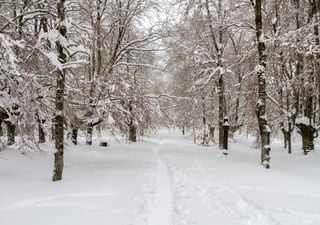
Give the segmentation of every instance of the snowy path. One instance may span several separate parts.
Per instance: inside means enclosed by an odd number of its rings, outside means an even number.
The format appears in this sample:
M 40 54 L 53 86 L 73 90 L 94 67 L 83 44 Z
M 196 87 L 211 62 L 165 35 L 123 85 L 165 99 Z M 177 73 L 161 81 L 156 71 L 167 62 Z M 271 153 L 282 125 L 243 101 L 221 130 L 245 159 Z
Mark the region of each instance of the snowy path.
M 150 217 L 148 219 L 148 224 L 159 225 L 164 225 L 162 224 L 170 225 L 174 225 L 173 210 L 173 204 L 174 204 L 173 200 L 172 185 L 170 180 L 168 168 L 166 163 L 162 156 L 161 149 L 161 142 L 159 142 L 157 147 L 153 149 L 157 158 L 157 172 L 156 176 L 155 189 L 152 198 L 152 205 Z
M 320 221 L 320 215 L 309 213 L 303 213 L 299 211 L 275 208 L 268 208 L 252 200 L 243 193 L 244 186 L 233 187 L 220 176 L 215 176 L 218 169 L 212 164 L 208 166 L 208 155 L 213 155 L 206 153 L 199 154 L 199 149 L 194 150 L 194 146 L 187 145 L 184 140 L 175 139 L 168 137 L 158 139 L 158 145 L 154 150 L 158 165 L 155 172 L 154 189 L 152 190 L 148 200 L 149 210 L 145 211 L 146 225 L 209 225 L 213 224 L 230 225 L 284 225 L 303 224 L 318 225 Z M 219 160 L 228 161 L 228 157 L 216 155 Z M 309 193 L 313 196 L 319 197 L 317 193 Z M 297 192 L 293 192 L 290 194 L 304 194 Z M 260 191 L 261 195 L 265 193 L 265 190 Z M 250 189 L 247 185 L 247 190 Z
M 246 139 L 239 139 L 238 143 L 230 142 L 229 157 L 223 156 L 216 146 L 204 147 L 194 145 L 191 138 L 184 138 L 178 133 L 170 133 L 163 131 L 157 136 L 153 136 L 144 141 L 132 144 L 122 143 L 113 143 L 107 148 L 96 146 L 89 147 L 81 143 L 77 146 L 69 145 L 66 151 L 64 178 L 62 182 L 52 183 L 50 179 L 52 172 L 53 152 L 49 145 L 47 152 L 31 154 L 29 158 L 11 149 L 0 153 L 0 225 L 22 225 L 26 224 L 39 225 L 85 225 L 89 224 L 98 225 L 110 224 L 115 225 L 311 225 L 320 225 L 320 182 L 318 178 L 320 173 L 320 154 L 316 151 L 306 158 L 301 152 L 295 151 L 290 157 L 279 147 L 273 145 L 272 160 L 272 168 L 268 171 L 259 165 L 259 151 L 251 147 Z
M 230 186 L 226 186 L 222 181 L 215 178 L 214 168 L 206 168 L 200 159 L 195 158 L 190 161 L 186 155 L 187 152 L 183 151 L 183 144 L 170 139 L 163 139 L 158 141 L 158 145 L 154 150 L 157 160 L 157 165 L 156 179 L 154 189 L 150 196 L 151 206 L 147 220 L 147 225 L 183 225 L 202 224 L 200 225 L 212 224 L 212 221 L 219 221 L 219 223 L 234 225 L 249 225 L 253 224 L 266 225 L 275 225 L 280 223 L 266 213 L 258 206 L 245 199 L 243 196 Z

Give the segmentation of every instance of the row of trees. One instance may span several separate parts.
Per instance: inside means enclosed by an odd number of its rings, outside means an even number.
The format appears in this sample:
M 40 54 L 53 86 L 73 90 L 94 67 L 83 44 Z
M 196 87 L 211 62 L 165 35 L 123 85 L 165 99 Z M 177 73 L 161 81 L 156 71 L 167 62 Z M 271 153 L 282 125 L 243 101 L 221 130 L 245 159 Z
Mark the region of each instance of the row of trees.
M 145 26 L 144 23 L 149 13 L 157 8 L 157 2 L 146 0 L 92 0 L 77 1 L 69 0 L 49 1 L 11 0 L 13 1 L 0 1 L 0 62 L 0 122 L 7 136 L 6 145 L 12 145 L 17 140 L 21 141 L 21 146 L 34 148 L 39 143 L 45 142 L 49 138 L 55 141 L 56 151 L 53 181 L 62 180 L 64 142 L 65 132 L 70 136 L 74 144 L 77 144 L 78 130 L 86 132 L 86 143 L 91 146 L 93 130 L 98 126 L 100 130 L 107 129 L 112 132 L 120 132 L 132 142 L 136 141 L 137 137 L 151 128 L 151 113 L 158 111 L 158 102 L 161 97 L 154 95 L 151 91 L 153 85 L 151 71 L 156 70 L 155 60 L 157 56 L 158 41 L 163 36 L 159 25 Z M 19 139 L 14 137 L 19 134 Z
M 202 127 L 202 132 L 208 132 L 208 128 L 217 127 L 220 148 L 223 141 L 223 121 L 229 117 L 231 134 L 245 126 L 250 134 L 258 130 L 261 144 L 261 163 L 269 169 L 270 133 L 281 129 L 289 153 L 291 153 L 291 137 L 294 130 L 301 134 L 304 154 L 314 149 L 314 139 L 318 133 L 320 118 L 319 23 L 320 5 L 318 0 L 274 0 L 270 1 L 252 0 L 171 0 L 169 17 L 163 24 L 150 22 L 148 18 L 155 18 L 160 9 L 161 3 L 151 0 L 76 0 L 42 1 L 20 0 L 0 1 L 0 128 L 5 128 L 7 146 L 14 144 L 17 133 L 22 146 L 34 147 L 50 138 L 56 142 L 54 181 L 62 179 L 64 138 L 68 135 L 76 145 L 79 130 L 85 131 L 87 144 L 91 146 L 93 129 L 123 133 L 131 141 L 136 141 L 137 137 L 152 127 L 153 114 L 158 114 L 175 122 L 184 129 Z M 161 92 L 163 88 L 155 77 L 162 75 L 158 68 L 164 65 L 172 78 L 166 94 Z M 175 102 L 174 111 L 167 110 Z
M 261 163 L 269 169 L 270 136 L 271 132 L 282 131 L 285 144 L 290 154 L 292 150 L 291 143 L 292 134 L 295 129 L 302 136 L 302 148 L 305 154 L 314 149 L 314 138 L 317 137 L 320 123 L 319 113 L 320 103 L 319 30 L 320 2 L 315 0 L 292 0 L 288 1 L 276 0 L 268 1 L 230 0 L 226 1 L 218 0 L 199 0 L 197 1 L 177 1 L 175 6 L 182 12 L 180 19 L 172 28 L 172 35 L 166 43 L 173 50 L 168 52 L 171 59 L 170 70 L 173 75 L 173 81 L 171 87 L 171 93 L 178 96 L 188 97 L 179 102 L 174 110 L 178 112 L 176 121 L 181 128 L 190 127 L 201 127 L 207 132 L 208 127 L 217 126 L 219 133 L 219 146 L 222 147 L 224 118 L 229 118 L 231 127 L 230 132 L 233 133 L 243 126 L 251 133 L 258 131 L 261 145 Z

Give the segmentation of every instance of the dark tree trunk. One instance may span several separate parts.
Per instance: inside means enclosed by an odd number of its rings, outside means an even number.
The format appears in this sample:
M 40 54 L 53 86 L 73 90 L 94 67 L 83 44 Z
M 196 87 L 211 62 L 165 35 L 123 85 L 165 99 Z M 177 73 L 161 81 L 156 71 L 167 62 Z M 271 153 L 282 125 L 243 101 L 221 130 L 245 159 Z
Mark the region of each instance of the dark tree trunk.
M 262 0 L 256 0 L 255 9 L 255 14 L 256 34 L 258 46 L 259 64 L 256 69 L 257 73 L 258 81 L 258 101 L 256 107 L 256 113 L 258 121 L 261 141 L 261 164 L 267 168 L 269 168 L 270 155 L 269 154 L 271 149 L 270 146 L 270 129 L 266 117 L 266 100 L 267 96 L 266 91 L 266 82 L 265 73 L 267 61 L 266 48 L 264 38 L 262 22 Z
M 288 133 L 287 139 L 288 141 L 288 153 L 291 154 L 292 152 L 292 140 L 291 142 L 292 138 L 292 134 L 293 130 L 292 123 L 290 120 L 288 127 L 289 125 L 288 130 L 289 128 Z
M 52 120 L 51 131 L 51 140 L 54 141 L 55 139 L 55 119 L 53 116 Z
M 132 101 L 129 101 L 129 106 L 128 104 L 129 111 L 131 115 L 130 116 L 130 122 L 128 123 L 129 129 L 129 141 L 134 142 L 138 141 L 137 140 L 137 128 L 135 124 L 134 123 L 134 119 L 133 114 L 132 116 L 133 110 Z
M 316 129 L 313 126 L 311 122 L 310 123 L 311 118 L 309 118 L 309 124 L 306 123 L 306 121 L 298 122 L 297 122 L 296 126 L 299 128 L 298 133 L 301 135 L 302 139 L 302 149 L 305 155 L 307 155 L 310 151 L 314 150 L 314 138 L 316 138 L 318 134 Z
M 209 128 L 210 140 L 214 143 L 216 143 L 214 137 L 215 127 L 212 126 L 212 124 Z
M 65 69 L 57 69 L 56 76 L 56 84 L 55 115 L 55 145 L 56 151 L 54 155 L 55 157 L 54 164 L 54 168 L 53 181 L 58 181 L 62 179 L 62 176 L 64 164 L 64 104 L 65 82 Z M 67 29 L 64 25 L 65 17 L 65 0 L 59 0 L 57 4 L 58 18 L 58 24 L 59 24 L 57 28 L 59 32 L 62 36 L 66 37 Z M 58 54 L 59 60 L 62 64 L 66 63 L 67 57 L 65 53 L 63 46 L 58 39 L 56 42 L 56 47 Z
M 137 136 L 136 133 L 137 135 L 137 130 L 136 126 L 131 123 L 130 125 L 129 123 L 129 141 L 134 142 L 138 141 L 137 140 Z
M 224 150 L 223 154 L 228 155 L 228 151 L 227 153 L 228 147 L 228 139 L 229 125 L 228 120 L 226 117 L 224 120 L 223 126 L 224 130 L 223 143 L 223 150 Z
M 73 127 L 72 130 L 72 134 L 71 139 L 74 144 L 77 145 L 77 140 L 78 132 L 78 128 Z
M 7 130 L 7 145 L 13 145 L 15 142 L 15 136 L 16 128 L 15 124 L 11 123 L 13 122 L 8 121 L 6 122 Z
M 39 118 L 38 120 L 38 129 L 39 143 L 45 143 L 46 139 L 45 141 L 45 133 L 43 127 L 43 123 Z
M 4 135 L 3 132 L 2 124 L 5 120 L 9 118 L 9 117 L 6 111 L 3 107 L 0 106 L 0 136 L 3 136 Z
M 0 121 L 0 137 L 3 136 L 2 122 L 1 118 Z
M 204 129 L 206 126 L 207 121 L 206 118 L 206 110 L 205 97 L 202 97 L 202 118 Z
M 224 88 L 222 75 L 221 74 L 218 83 L 219 94 L 218 92 L 219 98 L 219 108 L 218 106 L 219 114 L 219 131 L 218 129 L 219 137 L 219 148 L 222 149 L 223 149 L 224 130 L 223 128 L 224 112 Z

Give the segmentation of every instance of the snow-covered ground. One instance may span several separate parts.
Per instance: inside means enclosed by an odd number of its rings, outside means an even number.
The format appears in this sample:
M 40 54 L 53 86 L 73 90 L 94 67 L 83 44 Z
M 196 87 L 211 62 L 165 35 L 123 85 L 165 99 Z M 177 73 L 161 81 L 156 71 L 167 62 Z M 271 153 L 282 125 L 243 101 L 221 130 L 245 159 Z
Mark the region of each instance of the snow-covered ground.
M 274 143 L 271 155 L 271 169 L 267 170 L 259 165 L 260 150 L 250 147 L 250 140 L 238 137 L 235 143 L 231 142 L 229 156 L 223 156 L 216 146 L 203 147 L 194 145 L 191 138 L 185 138 L 174 132 L 162 131 L 156 135 L 135 144 L 113 143 L 110 147 L 86 146 L 82 144 L 75 146 L 68 144 L 65 155 L 64 181 L 51 183 L 53 164 L 53 146 L 44 146 L 47 151 L 34 153 L 24 156 L 14 149 L 8 149 L 0 153 L 0 225 L 89 225 L 106 225 L 221 225 L 320 225 L 320 162 L 319 145 L 316 146 L 316 151 L 305 157 L 296 145 L 293 154 L 289 155 L 280 147 L 280 143 Z

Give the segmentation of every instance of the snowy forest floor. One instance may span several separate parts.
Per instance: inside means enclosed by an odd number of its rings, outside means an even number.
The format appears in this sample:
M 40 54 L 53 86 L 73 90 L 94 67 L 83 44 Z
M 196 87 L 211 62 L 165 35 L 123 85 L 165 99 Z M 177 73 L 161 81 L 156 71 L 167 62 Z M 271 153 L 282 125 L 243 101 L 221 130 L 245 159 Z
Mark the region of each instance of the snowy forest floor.
M 267 170 L 259 165 L 260 150 L 250 146 L 252 141 L 239 137 L 236 142 L 230 141 L 229 156 L 223 156 L 216 146 L 203 147 L 194 145 L 192 139 L 181 137 L 180 133 L 162 130 L 156 135 L 135 144 L 112 143 L 110 147 L 88 146 L 83 145 L 73 146 L 70 142 L 66 147 L 64 177 L 61 182 L 51 183 L 53 164 L 53 145 L 44 146 L 45 151 L 32 153 L 25 156 L 12 147 L 0 153 L 0 225 L 89 225 L 212 225 L 320 225 L 320 160 L 319 145 L 316 146 L 316 151 L 304 156 L 298 145 L 294 147 L 294 152 L 289 156 L 279 143 L 272 144 L 271 161 L 271 169 Z

